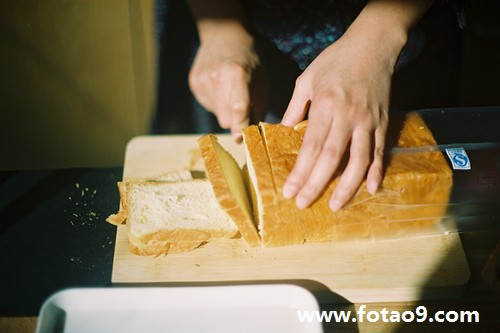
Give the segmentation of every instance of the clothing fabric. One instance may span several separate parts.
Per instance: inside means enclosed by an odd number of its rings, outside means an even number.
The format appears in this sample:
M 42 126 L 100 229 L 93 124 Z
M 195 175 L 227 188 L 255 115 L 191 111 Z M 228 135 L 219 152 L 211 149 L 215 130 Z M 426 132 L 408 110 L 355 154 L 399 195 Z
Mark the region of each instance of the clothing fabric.
M 282 52 L 294 60 L 302 71 L 327 47 L 338 40 L 345 32 L 361 11 L 366 4 L 367 0 L 323 0 L 301 0 L 243 0 L 242 3 L 256 31 L 269 40 Z M 425 37 L 418 27 L 410 36 L 407 44 L 401 54 L 396 66 L 397 71 L 419 55 L 425 45 Z

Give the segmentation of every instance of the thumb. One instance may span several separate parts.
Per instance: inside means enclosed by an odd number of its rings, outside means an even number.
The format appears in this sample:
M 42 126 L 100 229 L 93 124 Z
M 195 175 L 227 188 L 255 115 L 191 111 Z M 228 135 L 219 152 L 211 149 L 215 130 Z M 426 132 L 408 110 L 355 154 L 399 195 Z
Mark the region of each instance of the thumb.
M 306 91 L 295 86 L 291 99 L 282 119 L 281 124 L 289 127 L 294 126 L 304 119 L 309 109 L 311 102 L 310 98 L 310 94 Z

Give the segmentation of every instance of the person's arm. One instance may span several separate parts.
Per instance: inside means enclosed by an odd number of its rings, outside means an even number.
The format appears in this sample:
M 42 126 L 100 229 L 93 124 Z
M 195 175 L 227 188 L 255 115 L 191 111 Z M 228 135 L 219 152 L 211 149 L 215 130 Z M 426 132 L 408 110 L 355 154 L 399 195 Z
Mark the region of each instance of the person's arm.
M 190 88 L 197 99 L 206 109 L 215 114 L 222 128 L 230 128 L 233 136 L 237 141 L 241 141 L 242 136 L 241 131 L 249 123 L 251 91 L 250 84 L 254 71 L 259 64 L 259 58 L 254 46 L 254 39 L 251 34 L 241 5 L 238 0 L 187 0 L 195 18 L 200 40 L 200 46 L 189 75 Z
M 301 121 L 309 109 L 309 124 L 296 163 L 283 189 L 284 196 L 290 198 L 295 197 L 297 206 L 302 209 L 313 203 L 333 178 L 345 155 L 350 157 L 330 201 L 330 206 L 333 211 L 339 210 L 353 197 L 366 175 L 368 191 L 374 195 L 383 180 L 383 154 L 388 121 L 389 101 L 392 77 L 397 59 L 408 38 L 409 32 L 433 2 L 432 0 L 371 0 L 341 38 L 322 52 L 310 65 L 298 79 L 290 102 L 281 123 L 290 127 Z
M 186 0 L 195 19 L 201 43 L 211 40 L 209 38 L 220 38 L 219 34 L 240 34 L 240 37 L 247 37 L 251 38 L 249 31 L 247 21 L 243 9 L 239 0 Z

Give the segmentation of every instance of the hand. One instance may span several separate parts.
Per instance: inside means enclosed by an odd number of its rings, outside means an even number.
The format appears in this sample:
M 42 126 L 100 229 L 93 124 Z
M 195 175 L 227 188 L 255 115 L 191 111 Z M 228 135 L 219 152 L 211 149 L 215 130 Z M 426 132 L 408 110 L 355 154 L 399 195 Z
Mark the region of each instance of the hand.
M 347 164 L 333 193 L 329 203 L 332 210 L 337 211 L 353 197 L 366 175 L 368 192 L 375 194 L 382 181 L 383 155 L 388 119 L 389 98 L 392 76 L 398 56 L 406 42 L 411 28 L 420 18 L 434 0 L 370 0 L 343 36 L 337 42 L 326 49 L 317 57 L 297 80 L 294 92 L 282 122 L 285 126 L 293 126 L 305 117 L 305 113 L 309 110 L 309 124 L 294 167 L 283 189 L 285 197 L 296 197 L 297 208 L 304 208 L 310 205 L 321 193 L 335 175 L 344 155 L 349 156 Z
M 264 103 L 263 90 L 266 84 L 253 85 L 255 78 L 262 79 L 262 75 L 257 69 L 261 63 L 253 44 L 253 38 L 247 34 L 233 27 L 226 27 L 222 24 L 209 37 L 205 37 L 201 43 L 189 75 L 189 82 L 191 90 L 196 98 L 206 109 L 215 114 L 221 127 L 230 130 L 232 135 L 237 142 L 242 142 L 242 129 L 248 125 L 250 120 L 250 111 L 258 114 L 258 118 L 262 117 L 264 110 Z
M 355 194 L 366 175 L 368 191 L 374 195 L 382 180 L 383 162 L 383 154 L 388 121 L 389 98 L 392 74 L 396 57 L 383 57 L 384 51 L 379 49 L 380 45 L 374 45 L 359 35 L 346 33 L 340 40 L 323 51 L 310 65 L 297 80 L 295 89 L 282 121 L 285 126 L 293 126 L 302 120 L 309 109 L 309 123 L 294 167 L 288 178 L 283 190 L 285 197 L 295 197 L 298 208 L 303 209 L 310 205 L 321 193 L 331 181 L 339 167 L 344 156 L 348 156 L 348 161 L 329 203 L 331 210 L 336 211 L 343 207 Z

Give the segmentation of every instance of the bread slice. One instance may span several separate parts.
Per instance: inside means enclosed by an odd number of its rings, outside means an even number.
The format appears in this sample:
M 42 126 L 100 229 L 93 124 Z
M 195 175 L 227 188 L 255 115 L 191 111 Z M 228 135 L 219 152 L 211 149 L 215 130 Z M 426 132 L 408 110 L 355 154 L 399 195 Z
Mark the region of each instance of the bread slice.
M 238 229 L 229 217 L 227 213 L 220 208 L 216 199 L 210 182 L 206 179 L 195 179 L 187 181 L 171 182 L 159 181 L 147 182 L 133 181 L 125 183 L 126 193 L 127 233 L 131 252 L 140 255 L 157 255 L 187 251 L 210 241 L 223 238 L 230 238 L 238 235 Z
M 119 191 L 120 199 L 120 205 L 119 210 L 117 214 L 112 214 L 105 220 L 109 223 L 117 226 L 122 224 L 126 221 L 127 215 L 127 194 L 126 187 L 124 182 L 118 182 L 117 186 Z M 151 179 L 138 179 L 134 181 L 140 182 L 154 182 L 165 181 L 169 182 L 184 181 L 193 179 L 191 172 L 187 170 L 180 170 L 178 171 L 168 172 L 159 175 Z M 129 179 L 128 179 L 129 182 L 134 180 Z
M 259 246 L 261 242 L 253 217 L 251 203 L 245 183 L 244 175 L 234 157 L 219 144 L 216 136 L 209 134 L 202 137 L 197 141 L 203 158 L 207 175 L 213 187 L 217 199 L 220 205 L 228 214 L 237 226 L 242 236 L 251 247 Z
M 265 247 L 298 244 L 313 241 L 327 241 L 331 239 L 332 233 L 331 223 L 320 215 L 316 215 L 312 209 L 298 210 L 294 201 L 284 199 L 281 190 L 288 175 L 293 167 L 305 128 L 306 123 L 302 123 L 295 128 L 286 127 L 281 125 L 272 125 L 263 123 L 259 126 L 251 126 L 244 130 L 244 139 L 246 158 L 249 175 L 255 194 L 256 215 L 263 244 Z M 264 134 L 265 130 L 273 132 L 270 142 L 264 141 Z M 281 156 L 278 160 L 277 155 Z
M 279 246 L 312 242 L 330 241 L 344 239 L 368 238 L 410 234 L 413 230 L 437 224 L 445 214 L 452 186 L 452 172 L 440 151 L 402 151 L 390 155 L 382 187 L 376 195 L 369 194 L 364 182 L 358 192 L 345 208 L 338 212 L 333 212 L 329 209 L 328 201 L 338 182 L 338 178 L 333 180 L 321 197 L 308 208 L 303 210 L 297 209 L 294 201 L 283 198 L 282 189 L 287 177 L 292 170 L 308 123 L 302 123 L 293 128 L 262 123 L 258 126 L 251 126 L 243 131 L 249 174 L 256 194 L 255 203 L 258 212 L 259 228 L 262 240 L 264 246 Z M 432 134 L 418 114 L 410 113 L 407 117 L 398 139 L 396 147 L 416 147 L 436 144 Z

